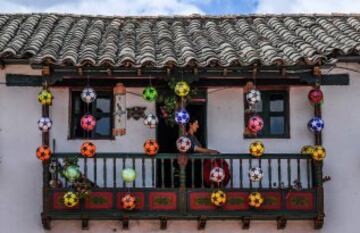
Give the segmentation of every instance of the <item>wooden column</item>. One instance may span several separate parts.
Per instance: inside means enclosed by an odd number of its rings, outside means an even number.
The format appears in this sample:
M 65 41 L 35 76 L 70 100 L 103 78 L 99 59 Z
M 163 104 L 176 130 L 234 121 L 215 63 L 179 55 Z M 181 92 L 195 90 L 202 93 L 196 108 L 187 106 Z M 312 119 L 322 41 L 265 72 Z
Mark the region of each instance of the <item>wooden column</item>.
M 180 185 L 179 190 L 179 202 L 178 202 L 180 210 L 181 213 L 186 214 L 187 209 L 186 208 L 187 205 L 186 200 L 186 166 L 188 162 L 188 158 L 186 154 L 185 153 L 181 153 L 178 157 L 178 162 L 177 160 L 180 169 L 179 176 Z

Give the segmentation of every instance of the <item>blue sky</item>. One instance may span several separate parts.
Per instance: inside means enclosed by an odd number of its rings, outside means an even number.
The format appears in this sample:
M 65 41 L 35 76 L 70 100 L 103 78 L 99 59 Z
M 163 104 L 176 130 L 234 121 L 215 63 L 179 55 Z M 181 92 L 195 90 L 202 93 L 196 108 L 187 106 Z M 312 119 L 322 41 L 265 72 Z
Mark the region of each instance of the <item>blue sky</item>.
M 213 1 L 202 1 L 195 3 L 198 7 L 208 14 L 212 14 L 216 15 L 221 14 L 246 14 L 255 12 L 257 8 L 258 2 L 257 0 L 215 0 Z

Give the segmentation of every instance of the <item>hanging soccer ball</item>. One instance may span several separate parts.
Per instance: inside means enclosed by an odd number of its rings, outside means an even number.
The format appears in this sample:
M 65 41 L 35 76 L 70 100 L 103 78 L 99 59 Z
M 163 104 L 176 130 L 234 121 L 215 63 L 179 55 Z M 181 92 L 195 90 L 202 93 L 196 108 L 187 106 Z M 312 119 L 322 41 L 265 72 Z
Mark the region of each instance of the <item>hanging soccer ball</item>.
M 52 104 L 53 96 L 51 92 L 47 90 L 43 90 L 39 92 L 38 97 L 38 101 L 43 105 L 50 105 Z
M 38 121 L 38 126 L 39 130 L 41 130 L 43 132 L 47 132 L 51 129 L 52 125 L 52 122 L 50 118 L 46 117 L 41 117 Z
M 183 97 L 188 95 L 190 91 L 190 88 L 187 82 L 183 81 L 181 81 L 177 83 L 175 87 L 175 92 L 178 96 Z
M 247 101 L 249 105 L 254 105 L 260 102 L 261 100 L 261 95 L 260 91 L 259 91 L 255 89 L 251 89 L 246 95 L 246 101 Z
M 258 115 L 254 116 L 253 116 L 249 118 L 248 123 L 248 128 L 251 132 L 256 133 L 263 129 L 264 123 L 262 117 Z
M 69 191 L 70 192 L 66 192 L 63 197 L 64 203 L 65 206 L 69 208 L 75 207 L 79 202 L 79 198 L 77 194 L 73 192 Z
M 249 170 L 249 177 L 251 181 L 255 182 L 259 182 L 263 177 L 263 172 L 261 168 L 259 167 L 254 167 Z
M 136 178 L 136 171 L 132 168 L 126 168 L 122 170 L 121 175 L 124 182 L 129 183 L 133 182 Z
M 136 198 L 134 194 L 130 193 L 127 194 L 121 198 L 121 205 L 122 209 L 129 211 L 133 210 L 136 206 Z
M 154 128 L 156 127 L 158 123 L 158 119 L 156 115 L 151 113 L 149 113 L 149 114 L 145 116 L 144 121 L 144 125 L 148 126 L 150 128 Z
M 227 200 L 226 195 L 223 191 L 219 190 L 215 191 L 211 194 L 211 200 L 212 204 L 213 204 L 217 207 L 221 207 L 225 205 Z
M 253 207 L 258 208 L 261 206 L 264 201 L 264 199 L 260 193 L 258 192 L 254 192 L 250 193 L 250 194 L 248 198 L 249 206 Z
M 313 151 L 314 151 L 314 147 L 310 145 L 306 145 L 302 147 L 301 150 L 301 154 L 308 154 L 312 155 Z
M 181 136 L 177 139 L 176 144 L 177 148 L 180 152 L 185 153 L 190 149 L 192 145 L 191 141 L 188 137 L 184 136 Z
M 152 101 L 156 100 L 156 99 L 158 95 L 158 94 L 157 90 L 153 87 L 149 86 L 150 87 L 146 87 L 143 91 L 143 98 L 148 101 L 152 102 Z
M 144 152 L 148 155 L 153 156 L 157 154 L 159 149 L 159 146 L 157 142 L 155 142 L 157 141 L 153 139 L 150 139 L 146 140 L 143 146 L 144 150 Z
M 321 118 L 317 117 L 313 117 L 308 123 L 308 128 L 311 132 L 316 133 L 320 133 L 321 131 L 324 127 L 324 122 Z
M 85 87 L 87 88 L 84 88 L 81 94 L 81 98 L 84 102 L 88 104 L 93 102 L 93 100 L 94 102 L 97 96 L 96 93 L 94 89 L 89 87 Z
M 95 155 L 96 151 L 96 147 L 94 143 L 90 142 L 84 142 L 81 146 L 81 147 L 80 151 L 83 156 L 88 157 L 93 157 Z
M 256 141 L 252 143 L 251 143 L 249 147 L 250 154 L 256 157 L 261 157 L 265 150 L 265 148 L 264 144 L 260 141 Z
M 209 178 L 210 180 L 211 181 L 218 184 L 222 182 L 225 178 L 225 172 L 223 168 L 219 167 L 214 167 L 210 172 Z
M 322 161 L 326 156 L 326 151 L 324 147 L 320 146 L 315 146 L 312 154 L 312 158 L 317 161 Z
M 41 161 L 45 161 L 49 159 L 50 159 L 52 153 L 50 147 L 46 145 L 41 145 L 43 146 L 38 147 L 36 151 L 36 154 L 37 158 L 41 160 Z
M 96 120 L 92 115 L 88 114 L 86 115 L 85 115 L 81 118 L 80 123 L 81 127 L 86 131 L 90 131 L 94 129 L 96 125 Z
M 184 124 L 188 123 L 190 119 L 190 115 L 189 114 L 186 110 L 185 108 L 182 108 L 178 109 L 175 113 L 175 121 L 179 124 Z
M 320 89 L 316 88 L 311 90 L 310 91 L 308 95 L 308 98 L 311 103 L 314 104 L 319 104 L 323 102 L 323 93 Z
M 77 166 L 71 165 L 69 166 L 67 166 L 65 170 L 63 172 L 64 177 L 66 178 L 68 182 L 72 183 L 79 179 L 81 174 L 79 168 Z

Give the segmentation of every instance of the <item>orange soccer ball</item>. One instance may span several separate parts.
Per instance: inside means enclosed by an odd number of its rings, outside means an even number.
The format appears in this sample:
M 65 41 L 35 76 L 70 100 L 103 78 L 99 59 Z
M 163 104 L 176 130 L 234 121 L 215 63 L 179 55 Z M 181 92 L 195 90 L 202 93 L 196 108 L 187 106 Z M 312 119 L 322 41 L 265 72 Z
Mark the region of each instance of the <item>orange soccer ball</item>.
M 41 145 L 43 146 L 38 147 L 36 151 L 36 154 L 37 158 L 41 160 L 41 161 L 45 161 L 49 159 L 50 159 L 52 153 L 50 147 L 46 145 Z
M 159 146 L 155 139 L 149 139 L 147 140 L 146 140 L 143 147 L 144 147 L 144 152 L 148 155 L 153 156 L 157 154 L 159 149 Z
M 83 156 L 88 157 L 93 157 L 95 155 L 96 151 L 96 147 L 94 143 L 90 142 L 84 142 L 81 146 L 81 147 L 80 151 Z
M 123 197 L 121 199 L 121 207 L 125 210 L 129 210 L 127 211 L 133 210 L 136 206 L 136 198 L 134 194 L 130 193 L 127 194 Z

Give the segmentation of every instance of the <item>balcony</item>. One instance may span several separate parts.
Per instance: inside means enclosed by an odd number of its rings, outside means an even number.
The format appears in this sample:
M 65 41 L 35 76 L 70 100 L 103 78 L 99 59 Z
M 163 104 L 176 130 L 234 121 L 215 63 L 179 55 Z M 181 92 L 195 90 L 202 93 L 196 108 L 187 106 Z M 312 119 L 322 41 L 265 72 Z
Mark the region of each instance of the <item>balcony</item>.
M 118 220 L 122 222 L 122 226 L 126 229 L 130 220 L 135 219 L 151 219 L 159 220 L 161 229 L 166 229 L 168 220 L 198 220 L 198 229 L 204 229 L 207 220 L 217 219 L 242 221 L 242 228 L 248 229 L 252 220 L 275 220 L 279 229 L 285 228 L 287 220 L 312 220 L 316 229 L 321 228 L 323 223 L 323 209 L 322 162 L 313 162 L 310 156 L 298 154 L 266 154 L 259 158 L 255 158 L 248 154 L 223 154 L 217 155 L 195 154 L 189 154 L 181 156 L 177 154 L 159 154 L 152 158 L 144 154 L 124 153 L 97 153 L 95 158 L 85 158 L 75 153 L 55 153 L 52 158 L 62 166 L 65 158 L 78 158 L 78 164 L 83 175 L 91 182 L 93 187 L 89 197 L 81 200 L 79 205 L 70 209 L 64 206 L 62 200 L 63 194 L 71 188 L 58 171 L 49 174 L 49 163 L 43 163 L 43 207 L 42 220 L 44 228 L 49 229 L 51 220 L 81 220 L 83 229 L 88 228 L 88 220 Z M 207 186 L 203 176 L 204 160 L 213 161 L 217 159 L 225 159 L 229 165 L 230 179 L 227 185 L 220 188 L 227 194 L 227 204 L 222 208 L 216 208 L 210 201 L 211 192 L 218 189 L 215 185 Z M 137 200 L 136 208 L 131 211 L 126 211 L 121 208 L 120 200 L 126 192 L 134 193 Z M 256 190 L 261 193 L 265 200 L 259 209 L 248 206 L 248 194 Z M 124 167 L 133 167 L 138 175 L 132 184 L 126 183 L 122 180 L 121 172 Z M 253 167 L 262 167 L 264 178 L 259 182 L 251 182 L 248 176 L 248 170 Z M 56 181 L 57 185 L 49 185 L 51 180 Z

